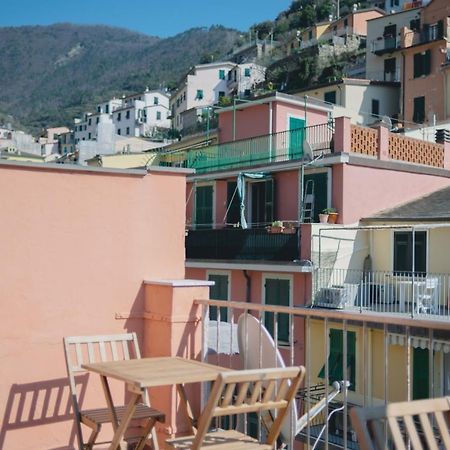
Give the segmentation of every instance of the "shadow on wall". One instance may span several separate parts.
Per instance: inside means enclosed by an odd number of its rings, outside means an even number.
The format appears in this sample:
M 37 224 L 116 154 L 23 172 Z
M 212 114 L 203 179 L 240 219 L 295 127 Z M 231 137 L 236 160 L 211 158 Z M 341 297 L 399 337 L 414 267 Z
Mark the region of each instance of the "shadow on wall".
M 0 431 L 0 448 L 5 448 L 5 442 L 7 433 L 15 430 L 23 429 L 55 423 L 69 421 L 73 421 L 72 405 L 68 380 L 67 378 L 62 378 L 58 379 L 23 384 L 13 384 L 10 390 Z M 87 384 L 88 374 L 75 377 L 77 384 L 80 388 L 80 400 L 82 401 L 85 395 Z M 52 448 L 48 450 L 67 450 L 75 448 L 76 435 L 74 426 L 72 426 L 67 447 Z

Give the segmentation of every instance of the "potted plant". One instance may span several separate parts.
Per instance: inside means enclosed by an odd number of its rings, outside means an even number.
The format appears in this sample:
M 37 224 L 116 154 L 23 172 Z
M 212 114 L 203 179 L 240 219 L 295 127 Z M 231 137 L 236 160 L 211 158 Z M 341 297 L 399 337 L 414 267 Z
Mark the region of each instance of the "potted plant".
M 284 226 L 283 233 L 288 234 L 295 234 L 296 232 L 296 226 L 295 222 L 290 221 L 282 223 Z
M 267 227 L 267 231 L 270 233 L 282 233 L 284 229 L 283 222 L 279 220 L 272 222 L 271 226 Z
M 324 212 L 327 210 L 323 210 L 322 213 L 319 213 L 319 219 L 320 223 L 328 223 L 329 216 L 328 213 Z
M 327 208 L 323 210 L 324 215 L 325 214 L 328 214 L 328 223 L 332 223 L 332 224 L 336 223 L 338 215 L 338 213 L 336 209 L 334 208 Z

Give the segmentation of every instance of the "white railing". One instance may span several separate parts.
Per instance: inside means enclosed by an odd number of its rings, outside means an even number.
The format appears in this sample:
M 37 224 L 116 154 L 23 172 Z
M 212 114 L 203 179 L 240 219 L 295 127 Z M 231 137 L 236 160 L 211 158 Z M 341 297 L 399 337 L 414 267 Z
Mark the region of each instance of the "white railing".
M 353 406 L 370 406 L 387 403 L 393 399 L 411 400 L 414 394 L 413 367 L 412 352 L 417 348 L 431 348 L 436 351 L 450 352 L 450 338 L 447 322 L 438 320 L 423 322 L 405 315 L 381 314 L 370 311 L 365 312 L 307 307 L 288 307 L 265 305 L 258 303 L 212 300 L 195 300 L 203 309 L 202 320 L 203 338 L 202 359 L 212 364 L 237 369 L 250 367 L 249 361 L 258 362 L 259 367 L 275 367 L 281 365 L 305 365 L 307 370 L 304 385 L 299 392 L 295 411 L 290 419 L 290 437 L 286 443 L 291 450 L 295 441 L 303 441 L 308 449 L 313 449 L 317 440 L 321 448 L 359 449 L 347 411 Z M 424 370 L 428 375 L 428 380 L 435 380 L 443 375 L 432 362 Z M 351 385 L 335 398 L 332 383 L 341 379 Z M 437 383 L 429 382 L 425 389 L 429 397 L 442 395 Z M 239 425 L 251 428 L 253 419 L 249 416 Z M 306 428 L 297 433 L 300 415 L 306 423 Z M 404 377 L 403 391 L 398 393 L 398 376 Z M 272 336 L 272 350 L 267 347 L 267 334 Z M 336 341 L 330 342 L 337 332 L 341 346 L 336 347 Z M 216 426 L 229 427 L 231 422 L 225 422 Z M 259 417 L 255 427 L 262 423 L 263 419 Z M 250 326 L 251 319 L 258 326 Z M 320 413 L 314 415 L 320 405 Z M 377 355 L 375 364 L 372 355 Z M 209 319 L 210 312 L 214 320 Z
M 432 319 L 436 317 L 450 319 L 449 302 L 450 275 L 446 274 L 424 273 L 403 273 L 338 269 L 317 269 L 315 273 L 313 297 L 312 301 L 313 305 L 321 307 L 360 310 L 358 311 L 368 310 L 376 312 L 406 314 L 412 317 L 428 318 Z

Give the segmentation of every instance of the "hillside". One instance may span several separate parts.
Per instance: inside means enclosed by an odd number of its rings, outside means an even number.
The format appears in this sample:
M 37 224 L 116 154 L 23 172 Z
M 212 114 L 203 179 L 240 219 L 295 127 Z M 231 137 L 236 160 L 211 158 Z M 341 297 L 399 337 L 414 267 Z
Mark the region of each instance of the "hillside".
M 193 29 L 167 39 L 162 39 L 118 28 L 103 26 L 84 26 L 69 24 L 58 24 L 49 26 L 33 26 L 0 28 L 0 119 L 8 114 L 13 116 L 12 122 L 20 123 L 35 132 L 46 126 L 65 124 L 70 125 L 74 116 L 92 108 L 101 99 L 139 91 L 145 87 L 156 88 L 162 84 L 173 85 L 193 65 L 205 59 L 218 58 L 230 49 L 239 36 L 239 32 L 219 26 Z

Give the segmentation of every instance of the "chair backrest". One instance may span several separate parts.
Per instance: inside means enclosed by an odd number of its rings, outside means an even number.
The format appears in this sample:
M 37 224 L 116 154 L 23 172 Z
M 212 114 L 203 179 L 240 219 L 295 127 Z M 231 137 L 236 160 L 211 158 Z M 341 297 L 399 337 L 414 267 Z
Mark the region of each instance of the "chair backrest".
M 219 374 L 214 384 L 208 401 L 200 417 L 198 430 L 193 443 L 192 450 L 200 449 L 204 438 L 210 427 L 213 418 L 255 412 L 271 411 L 276 417 L 268 431 L 266 443 L 270 445 L 274 444 L 280 432 L 281 426 L 285 417 L 305 374 L 305 367 L 294 367 L 248 370 L 224 372 Z
M 63 338 L 67 372 L 69 379 L 71 393 L 75 414 L 79 415 L 79 407 L 77 397 L 75 375 L 81 373 L 86 372 L 81 366 L 82 364 L 89 363 L 137 358 L 141 358 L 136 333 L 127 333 L 125 334 L 86 336 L 77 336 L 67 337 Z
M 410 448 L 417 450 L 426 448 L 432 450 L 444 449 L 450 450 L 450 436 L 449 432 L 450 420 L 450 397 L 444 397 L 435 399 L 418 400 L 409 402 L 400 402 L 372 408 L 353 408 L 350 412 L 354 429 L 356 432 L 359 444 L 361 450 L 383 450 L 387 448 L 388 442 L 392 443 L 394 449 L 403 450 Z

